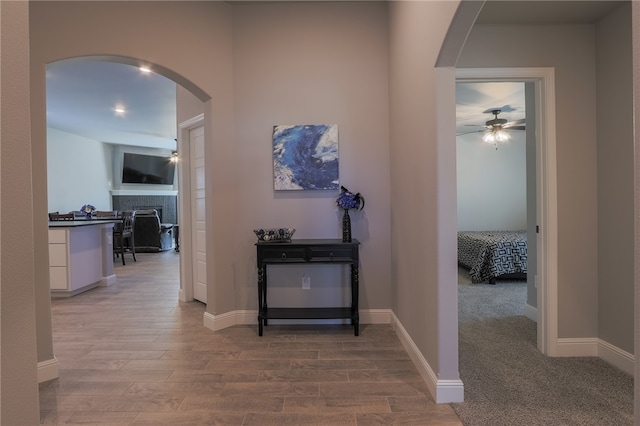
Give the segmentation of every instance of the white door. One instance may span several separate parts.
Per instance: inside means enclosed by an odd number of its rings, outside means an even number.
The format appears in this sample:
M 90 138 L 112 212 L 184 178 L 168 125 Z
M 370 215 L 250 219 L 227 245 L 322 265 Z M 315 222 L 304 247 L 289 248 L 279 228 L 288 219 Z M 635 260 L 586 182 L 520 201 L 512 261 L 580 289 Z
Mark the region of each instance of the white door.
M 205 214 L 206 210 L 205 195 L 205 172 L 204 149 L 204 126 L 192 128 L 189 132 L 191 175 L 191 191 L 192 259 L 193 298 L 204 303 L 207 302 L 206 257 L 206 241 Z

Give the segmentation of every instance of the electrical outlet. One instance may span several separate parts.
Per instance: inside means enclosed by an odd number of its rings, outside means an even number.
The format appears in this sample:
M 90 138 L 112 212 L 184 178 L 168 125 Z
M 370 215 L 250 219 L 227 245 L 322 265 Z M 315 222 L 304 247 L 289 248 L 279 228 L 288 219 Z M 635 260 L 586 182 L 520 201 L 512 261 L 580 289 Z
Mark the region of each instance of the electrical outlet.
M 302 289 L 305 290 L 309 290 L 310 288 L 310 284 L 311 280 L 309 276 L 303 276 L 302 281 Z

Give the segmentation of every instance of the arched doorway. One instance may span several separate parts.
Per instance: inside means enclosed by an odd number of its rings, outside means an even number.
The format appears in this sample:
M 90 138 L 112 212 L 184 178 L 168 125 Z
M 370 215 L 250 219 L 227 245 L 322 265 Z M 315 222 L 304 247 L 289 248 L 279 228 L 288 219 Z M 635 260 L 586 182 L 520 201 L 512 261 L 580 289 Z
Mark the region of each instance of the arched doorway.
M 460 70 L 454 68 L 466 38 L 483 4 L 479 2 L 463 2 L 456 13 L 444 42 L 436 65 L 439 69 L 438 77 L 438 86 L 449 87 L 450 91 L 444 90 L 438 93 L 439 98 L 436 103 L 442 111 L 443 129 L 452 129 L 447 134 L 443 131 L 442 137 L 438 141 L 438 145 L 455 146 L 455 114 L 452 116 L 445 113 L 453 99 L 442 99 L 455 93 L 455 82 L 457 77 L 475 80 L 510 81 L 508 80 L 532 81 L 537 84 L 538 103 L 537 119 L 540 135 L 537 164 L 538 168 L 537 178 L 539 191 L 537 195 L 538 221 L 542 233 L 538 246 L 539 277 L 538 282 L 538 348 L 545 354 L 554 355 L 557 341 L 557 222 L 556 189 L 554 79 L 552 70 L 541 68 L 522 69 Z M 449 159 L 455 169 L 455 149 Z M 447 207 L 452 208 L 451 215 L 456 216 L 456 209 L 453 205 Z M 447 148 L 445 152 L 451 153 L 451 149 Z
M 147 135 L 148 137 L 137 135 L 139 139 L 138 143 L 125 144 L 121 146 L 135 146 L 135 149 L 162 150 L 176 151 L 178 144 L 177 135 L 178 127 L 176 123 L 177 119 L 176 115 L 177 103 L 175 98 L 177 85 L 185 92 L 190 91 L 193 100 L 198 103 L 202 104 L 203 100 L 207 100 L 208 96 L 201 90 L 184 78 L 166 68 L 152 64 L 148 62 L 126 57 L 112 56 L 87 56 L 69 59 L 51 63 L 55 64 L 63 62 L 75 64 L 89 64 L 94 63 L 111 64 L 112 66 L 125 67 L 137 70 L 140 69 L 139 73 L 146 74 L 150 72 L 160 79 L 170 82 L 170 84 L 164 86 L 164 89 L 172 90 L 174 97 L 173 102 L 172 119 L 174 135 L 166 144 L 155 145 L 156 141 L 162 138 L 157 135 Z M 111 162 L 114 164 L 113 169 L 108 173 L 104 173 L 103 177 L 108 177 L 108 185 L 113 188 L 114 180 L 121 178 L 120 172 L 122 166 L 121 161 L 112 161 L 113 153 L 107 153 L 104 157 L 100 157 L 99 162 L 104 164 Z M 57 366 L 56 362 L 48 362 L 44 363 L 40 363 L 38 370 L 39 381 L 48 380 L 58 376 Z M 175 213 L 165 211 L 165 218 L 178 224 L 179 212 L 184 204 L 189 201 L 183 201 L 180 191 L 167 190 L 163 190 L 159 193 L 166 194 L 176 194 L 177 201 L 173 203 L 177 208 Z M 181 263 L 191 262 L 191 250 L 185 247 L 181 251 Z M 113 111 L 105 109 L 104 113 L 111 114 L 120 115 L 121 118 L 128 113 L 134 113 L 135 109 L 135 105 L 130 111 Z M 122 82 L 118 82 L 118 73 L 112 73 L 113 81 L 108 82 L 107 87 L 115 85 Z M 183 232 L 189 232 L 190 223 L 188 221 L 183 227 Z M 188 172 L 179 167 L 177 175 L 181 175 Z M 122 149 L 115 149 L 116 154 L 122 156 Z M 181 286 L 184 286 L 184 277 L 181 273 Z M 55 78 L 55 73 L 48 73 L 48 77 Z M 47 115 L 56 113 L 52 111 L 47 111 Z M 73 156 L 69 155 L 74 161 L 78 161 Z M 108 136 L 102 142 L 109 141 Z M 180 293 L 181 300 L 186 301 Z M 65 188 L 65 191 L 70 191 L 70 188 Z M 99 209 L 104 208 L 102 203 Z M 166 116 L 164 121 L 169 121 Z M 194 300 L 192 297 L 187 300 Z M 144 66 L 145 70 L 141 70 Z M 204 119 L 202 124 L 204 127 Z M 178 181 L 182 178 L 178 177 Z M 112 140 L 112 145 L 115 145 Z

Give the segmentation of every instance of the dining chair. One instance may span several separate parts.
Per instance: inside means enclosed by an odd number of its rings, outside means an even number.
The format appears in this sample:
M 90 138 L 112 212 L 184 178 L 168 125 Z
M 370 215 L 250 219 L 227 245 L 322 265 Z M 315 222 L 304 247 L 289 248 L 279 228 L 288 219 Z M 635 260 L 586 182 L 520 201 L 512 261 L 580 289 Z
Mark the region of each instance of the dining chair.
M 62 214 L 58 212 L 52 212 L 48 214 L 50 222 L 51 221 L 73 221 L 74 217 L 73 213 L 70 213 Z
M 123 221 L 115 224 L 113 232 L 114 250 L 114 255 L 119 254 L 122 259 L 122 264 L 126 265 L 124 253 L 128 250 L 132 255 L 134 261 L 137 261 L 135 251 L 134 235 L 135 215 L 135 211 L 127 211 L 123 211 L 120 217 Z
M 98 218 L 107 219 L 111 218 L 116 219 L 118 216 L 118 211 L 116 210 L 104 211 L 96 210 L 95 213 L 95 217 Z

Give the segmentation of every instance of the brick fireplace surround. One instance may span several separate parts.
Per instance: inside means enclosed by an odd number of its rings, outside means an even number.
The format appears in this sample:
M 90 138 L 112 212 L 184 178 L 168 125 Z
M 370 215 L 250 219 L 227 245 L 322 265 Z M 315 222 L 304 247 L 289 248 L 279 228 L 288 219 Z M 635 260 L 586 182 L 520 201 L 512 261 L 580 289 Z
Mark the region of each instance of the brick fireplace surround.
M 177 208 L 177 196 L 173 195 L 113 195 L 112 198 L 113 209 L 118 211 L 129 210 L 157 209 L 161 223 L 166 223 L 177 224 L 178 217 Z

